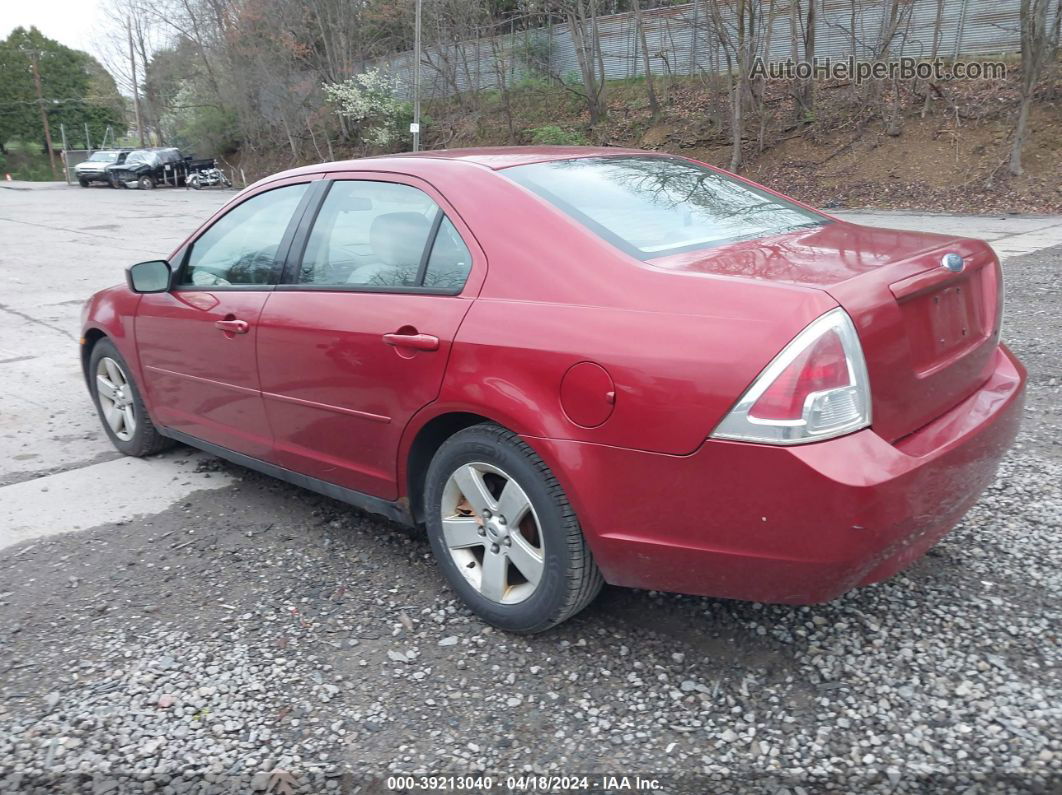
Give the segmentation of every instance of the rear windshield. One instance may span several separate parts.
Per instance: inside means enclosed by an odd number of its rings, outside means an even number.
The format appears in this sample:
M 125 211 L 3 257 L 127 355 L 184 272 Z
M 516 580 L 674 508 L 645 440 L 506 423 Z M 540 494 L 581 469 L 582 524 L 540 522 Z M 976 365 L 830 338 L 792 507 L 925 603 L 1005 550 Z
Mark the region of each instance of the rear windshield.
M 125 162 L 130 164 L 143 163 L 154 165 L 158 162 L 158 157 L 155 152 L 144 150 L 135 150 L 128 155 Z
M 609 242 L 642 260 L 710 247 L 737 240 L 763 237 L 828 222 L 827 218 L 720 173 L 685 160 L 663 157 L 616 156 L 571 159 L 507 168 L 502 173 L 550 202 Z

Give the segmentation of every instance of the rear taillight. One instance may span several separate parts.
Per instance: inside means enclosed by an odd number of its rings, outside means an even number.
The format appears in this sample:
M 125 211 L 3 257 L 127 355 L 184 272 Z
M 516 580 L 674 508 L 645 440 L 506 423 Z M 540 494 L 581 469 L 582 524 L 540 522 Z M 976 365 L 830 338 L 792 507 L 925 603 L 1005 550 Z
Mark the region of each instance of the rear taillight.
M 859 339 L 851 320 L 843 309 L 837 308 L 816 319 L 791 341 L 757 378 L 712 434 L 713 438 L 780 444 L 800 444 L 839 436 L 868 426 L 871 420 L 869 380 Z

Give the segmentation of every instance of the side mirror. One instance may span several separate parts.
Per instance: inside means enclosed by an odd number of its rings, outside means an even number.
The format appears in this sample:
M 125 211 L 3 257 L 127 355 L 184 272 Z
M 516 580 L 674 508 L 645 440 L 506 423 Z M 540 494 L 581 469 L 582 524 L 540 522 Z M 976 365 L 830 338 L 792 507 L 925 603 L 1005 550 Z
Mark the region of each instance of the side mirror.
M 127 269 L 127 280 L 129 288 L 134 292 L 140 294 L 165 292 L 169 290 L 172 274 L 169 263 L 164 260 L 155 260 L 137 263 Z

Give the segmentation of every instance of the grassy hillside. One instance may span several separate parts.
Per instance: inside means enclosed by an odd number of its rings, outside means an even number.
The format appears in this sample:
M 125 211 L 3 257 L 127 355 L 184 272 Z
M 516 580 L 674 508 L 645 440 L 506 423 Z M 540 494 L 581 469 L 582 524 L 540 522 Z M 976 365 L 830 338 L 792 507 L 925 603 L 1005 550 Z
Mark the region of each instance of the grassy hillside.
M 40 144 L 22 142 L 17 140 L 7 141 L 4 147 L 4 152 L 0 152 L 0 179 L 9 172 L 15 180 L 44 181 L 56 179 L 52 174 L 48 157 Z M 62 163 L 56 152 L 56 164 L 58 179 L 62 179 Z

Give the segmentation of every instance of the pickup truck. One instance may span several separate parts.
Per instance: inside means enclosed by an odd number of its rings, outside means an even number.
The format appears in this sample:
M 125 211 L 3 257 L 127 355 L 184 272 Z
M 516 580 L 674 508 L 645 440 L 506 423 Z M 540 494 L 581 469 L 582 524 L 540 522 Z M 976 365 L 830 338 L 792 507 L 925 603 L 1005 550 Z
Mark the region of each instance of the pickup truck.
M 194 159 L 183 155 L 178 148 L 139 148 L 128 153 L 123 162 L 110 164 L 106 168 L 108 179 L 113 187 L 127 187 L 134 186 L 140 189 L 152 189 L 159 185 L 184 186 L 188 177 L 202 169 L 214 166 L 214 159 Z
M 131 149 L 114 149 L 102 149 L 94 152 L 84 161 L 74 166 L 74 175 L 82 187 L 89 187 L 92 182 L 109 182 L 107 167 L 111 165 L 122 165 Z

